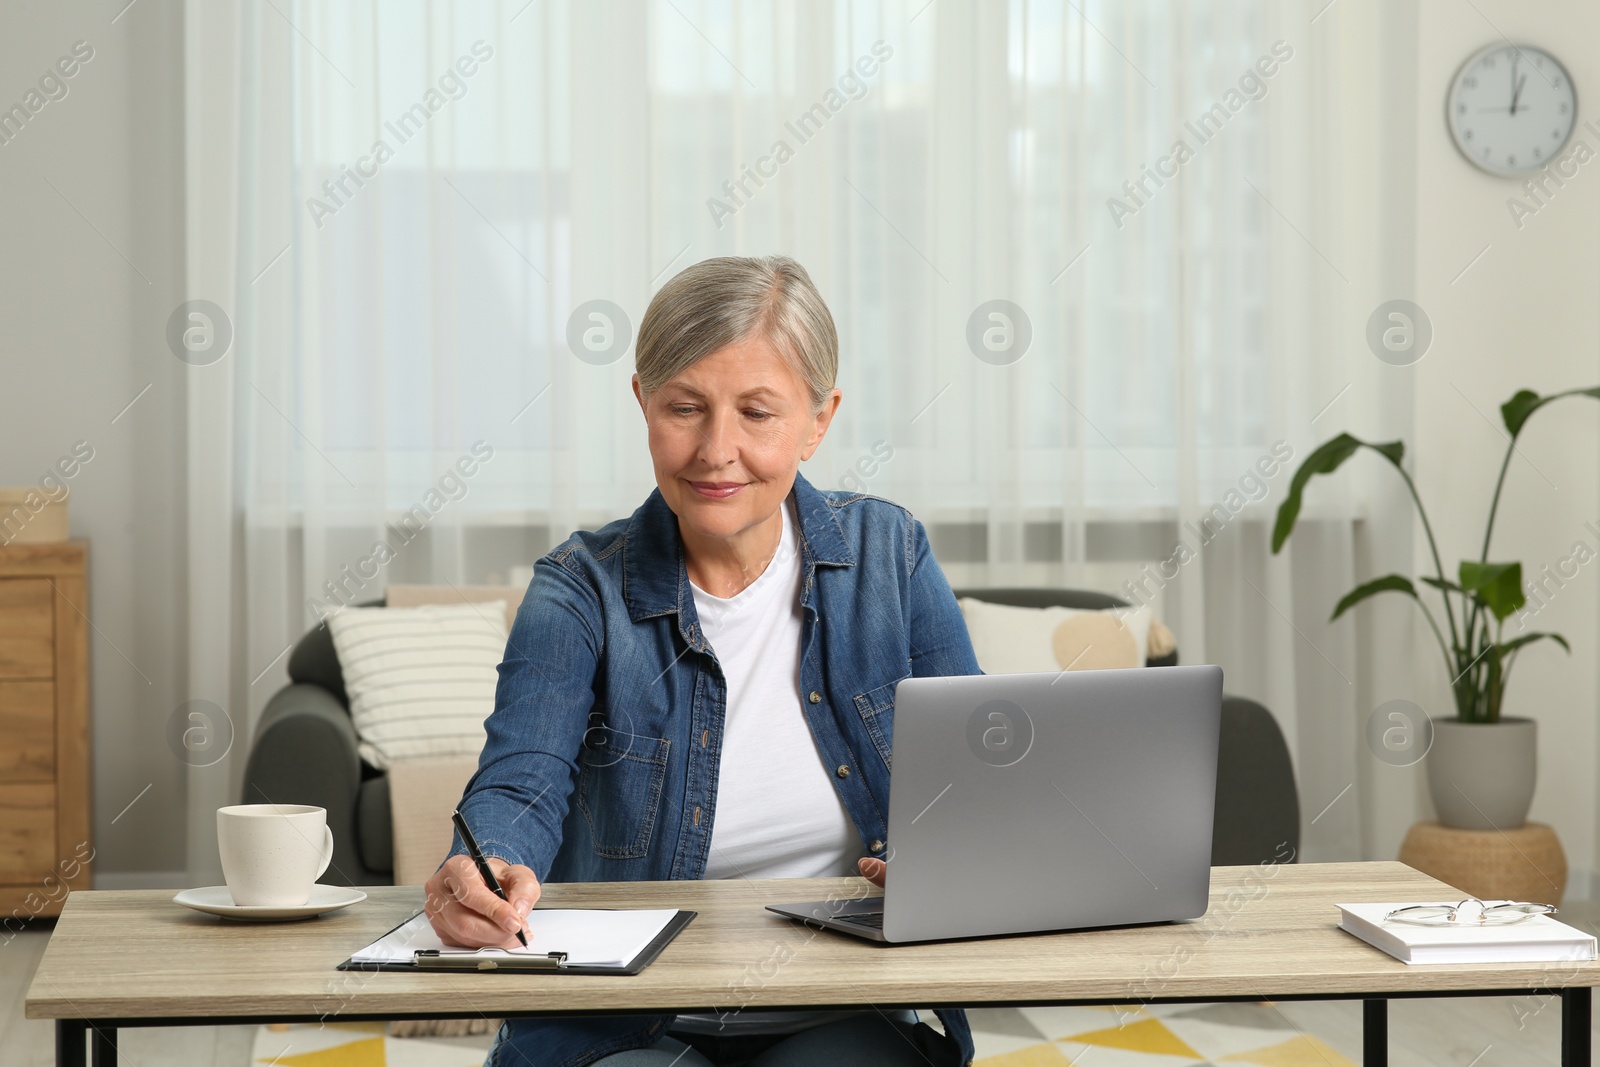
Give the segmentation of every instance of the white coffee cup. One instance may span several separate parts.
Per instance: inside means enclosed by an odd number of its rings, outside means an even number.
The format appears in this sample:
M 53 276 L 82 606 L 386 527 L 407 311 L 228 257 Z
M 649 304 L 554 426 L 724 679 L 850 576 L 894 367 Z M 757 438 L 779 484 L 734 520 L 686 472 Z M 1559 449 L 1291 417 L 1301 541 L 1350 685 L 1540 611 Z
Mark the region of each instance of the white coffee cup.
M 218 837 L 221 866 L 234 903 L 241 906 L 293 907 L 307 904 L 313 886 L 330 864 L 334 847 L 333 835 L 326 824 L 326 810 L 318 806 L 280 804 L 246 804 L 221 807 L 217 812 Z

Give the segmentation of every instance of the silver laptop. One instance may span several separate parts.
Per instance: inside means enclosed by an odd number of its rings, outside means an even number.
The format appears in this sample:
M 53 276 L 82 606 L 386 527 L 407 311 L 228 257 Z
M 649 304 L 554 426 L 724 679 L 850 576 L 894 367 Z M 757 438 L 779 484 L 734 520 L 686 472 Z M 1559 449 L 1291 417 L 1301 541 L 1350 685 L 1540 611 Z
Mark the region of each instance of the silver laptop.
M 1207 910 L 1223 672 L 1215 664 L 1032 674 L 908 678 L 897 685 L 884 895 L 767 906 L 781 915 L 882 942 L 907 942 L 1197 919 Z

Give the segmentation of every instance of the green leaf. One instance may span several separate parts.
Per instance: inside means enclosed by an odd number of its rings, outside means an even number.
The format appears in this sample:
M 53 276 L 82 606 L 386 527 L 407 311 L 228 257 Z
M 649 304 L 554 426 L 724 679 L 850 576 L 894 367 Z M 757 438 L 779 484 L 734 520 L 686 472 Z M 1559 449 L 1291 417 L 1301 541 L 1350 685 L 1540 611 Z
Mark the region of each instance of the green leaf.
M 1447 580 L 1443 581 L 1435 577 L 1421 576 L 1420 580 L 1428 585 L 1441 590 L 1446 590 L 1461 593 L 1465 593 L 1461 586 Z
M 1465 560 L 1460 563 L 1458 576 L 1462 587 L 1473 595 L 1493 613 L 1498 621 L 1502 621 L 1522 607 L 1527 600 L 1522 588 L 1520 562 L 1504 563 L 1483 563 Z
M 1531 415 L 1540 408 L 1552 401 L 1568 396 L 1585 395 L 1600 400 L 1600 386 L 1568 390 L 1544 397 L 1530 390 L 1520 390 L 1501 406 L 1502 415 L 1507 429 L 1513 438 L 1517 436 Z
M 1536 392 L 1524 389 L 1519 391 L 1500 407 L 1506 428 L 1513 437 L 1517 435 L 1529 416 L 1544 403 Z
M 1571 650 L 1569 644 L 1561 635 L 1551 632 L 1533 632 L 1516 638 L 1499 646 L 1502 655 L 1513 652 L 1522 646 L 1538 640 L 1547 638 L 1555 641 L 1570 654 Z
M 1360 448 L 1369 448 L 1385 456 L 1390 462 L 1399 468 L 1404 454 L 1404 443 L 1400 441 L 1377 444 L 1364 442 L 1344 432 L 1325 442 L 1312 452 L 1295 472 L 1286 498 L 1279 508 L 1273 529 L 1272 552 L 1277 555 L 1292 532 L 1301 508 L 1304 489 L 1314 475 L 1333 473 Z
M 1382 454 L 1393 464 L 1397 467 L 1401 465 L 1404 455 L 1404 441 L 1394 441 L 1390 442 L 1377 444 L 1363 443 L 1367 447 Z
M 1336 620 L 1349 608 L 1372 596 L 1385 591 L 1402 592 L 1416 600 L 1417 595 L 1411 580 L 1398 574 L 1389 574 L 1362 584 L 1344 596 L 1339 602 L 1333 614 L 1330 618 L 1330 622 Z

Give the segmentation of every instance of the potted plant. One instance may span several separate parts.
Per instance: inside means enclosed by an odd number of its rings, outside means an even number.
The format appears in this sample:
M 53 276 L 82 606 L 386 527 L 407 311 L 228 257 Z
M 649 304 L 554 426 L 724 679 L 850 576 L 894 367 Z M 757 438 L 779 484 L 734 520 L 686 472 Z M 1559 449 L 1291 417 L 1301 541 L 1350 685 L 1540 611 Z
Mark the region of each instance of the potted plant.
M 1330 621 L 1371 596 L 1387 592 L 1405 594 L 1418 605 L 1438 641 L 1456 708 L 1454 719 L 1434 718 L 1432 746 L 1426 755 L 1430 792 L 1442 824 L 1466 829 L 1510 829 L 1523 825 L 1533 794 L 1536 771 L 1536 726 L 1532 720 L 1502 715 L 1505 689 L 1516 656 L 1526 645 L 1548 638 L 1571 650 L 1559 634 L 1535 631 L 1506 638 L 1504 621 L 1526 604 L 1520 562 L 1489 562 L 1491 538 L 1500 497 L 1518 436 L 1535 411 L 1564 396 L 1586 395 L 1600 400 L 1600 386 L 1542 396 L 1530 390 L 1519 391 L 1500 408 L 1509 440 L 1492 498 L 1480 558 L 1460 561 L 1453 579 L 1446 576 L 1428 518 L 1412 479 L 1403 466 L 1404 442 L 1369 443 L 1343 433 L 1321 444 L 1298 468 L 1276 517 L 1272 539 L 1272 553 L 1278 553 L 1294 529 L 1307 483 L 1315 475 L 1332 473 L 1362 448 L 1385 458 L 1402 477 L 1420 516 L 1436 573 L 1419 577 L 1442 601 L 1444 629 L 1410 577 L 1391 573 L 1359 585 L 1338 601 Z

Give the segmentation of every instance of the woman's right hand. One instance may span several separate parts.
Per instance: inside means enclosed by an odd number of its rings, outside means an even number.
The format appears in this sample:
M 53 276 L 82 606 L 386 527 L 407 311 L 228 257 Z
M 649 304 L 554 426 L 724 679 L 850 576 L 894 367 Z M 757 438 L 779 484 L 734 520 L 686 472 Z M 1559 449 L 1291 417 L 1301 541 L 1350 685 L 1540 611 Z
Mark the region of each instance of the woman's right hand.
M 515 934 L 524 928 L 525 917 L 540 897 L 541 888 L 534 872 L 525 865 L 512 865 L 499 858 L 488 858 L 487 862 L 507 897 L 504 901 L 489 889 L 470 856 L 457 854 L 449 858 L 426 883 L 425 909 L 434 930 L 446 944 L 469 948 L 492 946 L 509 948 L 521 946 Z

